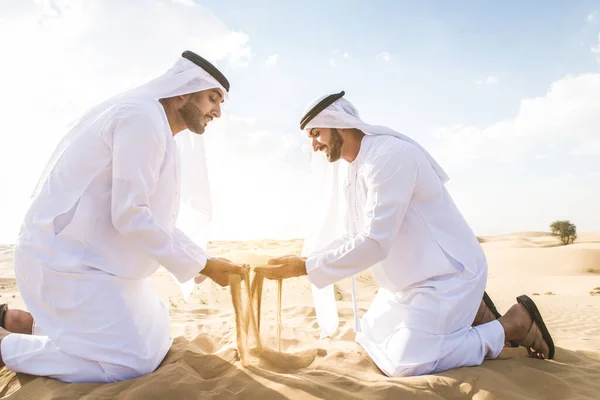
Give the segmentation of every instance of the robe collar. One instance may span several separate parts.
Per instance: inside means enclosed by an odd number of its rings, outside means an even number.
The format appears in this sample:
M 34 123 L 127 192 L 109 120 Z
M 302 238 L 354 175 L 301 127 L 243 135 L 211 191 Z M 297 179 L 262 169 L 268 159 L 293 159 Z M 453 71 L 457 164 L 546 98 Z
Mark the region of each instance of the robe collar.
M 364 162 L 366 155 L 371 147 L 375 136 L 373 135 L 369 135 L 365 134 L 362 139 L 359 151 L 356 158 L 349 164 L 354 168 L 358 168 Z

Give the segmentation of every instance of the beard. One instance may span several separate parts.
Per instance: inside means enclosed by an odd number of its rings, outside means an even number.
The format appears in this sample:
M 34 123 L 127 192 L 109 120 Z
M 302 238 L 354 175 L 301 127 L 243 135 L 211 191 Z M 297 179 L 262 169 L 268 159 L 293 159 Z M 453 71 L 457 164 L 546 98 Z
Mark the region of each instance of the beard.
M 206 124 L 205 115 L 201 111 L 190 102 L 191 96 L 186 103 L 178 110 L 181 117 L 188 129 L 192 132 L 200 135 L 204 133 L 206 127 L 205 122 Z
M 327 155 L 328 162 L 333 162 L 337 161 L 341 158 L 341 154 L 342 146 L 344 142 L 343 138 L 340 134 L 337 129 L 333 128 L 331 130 L 331 138 L 327 145 L 329 151 Z

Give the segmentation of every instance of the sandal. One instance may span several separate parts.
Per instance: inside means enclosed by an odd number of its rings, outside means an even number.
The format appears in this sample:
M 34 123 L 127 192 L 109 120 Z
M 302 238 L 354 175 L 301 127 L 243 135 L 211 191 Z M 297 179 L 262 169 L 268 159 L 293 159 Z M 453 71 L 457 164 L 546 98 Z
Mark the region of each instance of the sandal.
M 0 327 L 4 329 L 5 329 L 4 321 L 6 312 L 8 311 L 8 306 L 5 302 L 4 304 L 0 304 Z
M 551 336 L 547 328 L 537 307 L 532 299 L 525 295 L 522 295 L 517 298 L 518 303 L 523 304 L 526 308 L 533 321 L 530 327 L 526 337 L 520 344 L 527 349 L 530 357 L 548 359 L 554 359 L 555 346 Z M 547 345 L 549 350 L 547 357 L 536 349 L 540 349 L 544 341 Z

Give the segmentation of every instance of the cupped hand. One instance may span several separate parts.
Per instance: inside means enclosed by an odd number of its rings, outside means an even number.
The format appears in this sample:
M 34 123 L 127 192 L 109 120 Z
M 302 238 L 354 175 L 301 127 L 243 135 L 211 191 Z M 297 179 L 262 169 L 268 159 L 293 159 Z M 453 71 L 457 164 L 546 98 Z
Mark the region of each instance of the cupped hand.
M 275 280 L 284 279 L 306 275 L 306 271 L 305 258 L 294 256 L 283 256 L 285 257 L 274 258 L 269 260 L 267 265 L 265 265 L 254 268 L 255 273 L 263 275 L 267 279 Z
M 205 268 L 199 273 L 208 277 L 222 287 L 228 286 L 229 282 L 229 276 L 233 274 L 237 274 L 242 276 L 247 273 L 247 266 L 244 264 L 238 264 L 224 258 L 212 258 L 207 261 Z

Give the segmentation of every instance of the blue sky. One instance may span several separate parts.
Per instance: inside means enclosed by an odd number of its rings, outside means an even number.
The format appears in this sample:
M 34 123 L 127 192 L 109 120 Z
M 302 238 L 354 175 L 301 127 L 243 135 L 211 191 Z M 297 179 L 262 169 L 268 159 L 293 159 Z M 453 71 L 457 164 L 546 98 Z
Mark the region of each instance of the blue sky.
M 404 124 L 416 129 L 467 120 L 476 125 L 488 124 L 514 115 L 522 98 L 543 94 L 550 83 L 568 74 L 597 71 L 598 65 L 589 48 L 597 40 L 598 20 L 586 23 L 585 19 L 599 2 L 544 2 L 543 8 L 539 2 L 507 1 L 503 2 L 355 1 L 286 3 L 277 5 L 267 1 L 249 2 L 208 1 L 202 3 L 211 7 L 224 22 L 248 34 L 252 42 L 252 51 L 259 60 L 277 52 L 279 68 L 270 85 L 262 79 L 263 63 L 251 63 L 248 70 L 231 72 L 240 93 L 234 102 L 246 111 L 253 109 L 243 97 L 262 87 L 278 100 L 293 101 L 291 108 L 302 109 L 306 98 L 317 92 L 344 88 L 369 103 L 377 103 L 367 110 L 382 118 L 391 118 L 389 114 L 400 114 Z M 483 80 L 492 75 L 502 81 L 491 90 L 472 84 L 474 80 Z M 384 52 L 390 53 L 390 62 L 378 62 L 377 55 Z M 332 68 L 328 61 L 335 57 L 337 68 Z M 255 104 L 253 112 L 260 112 L 261 104 Z M 348 53 L 352 60 L 344 60 L 343 53 Z M 285 82 L 286 91 L 281 90 L 281 81 Z
M 224 117 L 206 133 L 215 211 L 213 238 L 300 237 L 302 232 L 308 160 L 298 123 L 305 105 L 315 96 L 344 89 L 368 123 L 387 125 L 420 141 L 451 175 L 449 190 L 477 234 L 484 235 L 526 230 L 546 230 L 555 218 L 571 219 L 582 231 L 600 230 L 600 215 L 597 210 L 600 195 L 600 51 L 600 3 L 596 1 L 382 1 L 276 2 L 272 1 L 108 0 L 103 2 L 60 0 L 29 1 L 9 0 L 0 4 L 0 34 L 14 39 L 0 43 L 0 49 L 10 62 L 0 66 L 0 85 L 6 90 L 0 105 L 8 113 L 0 150 L 0 185 L 10 189 L 0 200 L 0 213 L 6 223 L 0 230 L 0 242 L 12 242 L 31 189 L 48 154 L 64 132 L 63 125 L 93 103 L 165 71 L 184 49 L 194 50 L 214 61 L 226 74 L 233 85 Z M 30 50 L 47 57 L 43 69 L 36 65 Z M 38 118 L 32 121 L 25 110 L 34 109 Z M 33 90 L 37 95 L 33 105 L 27 94 Z

